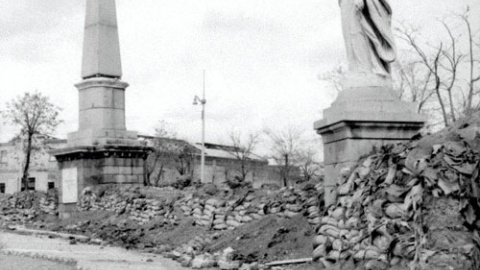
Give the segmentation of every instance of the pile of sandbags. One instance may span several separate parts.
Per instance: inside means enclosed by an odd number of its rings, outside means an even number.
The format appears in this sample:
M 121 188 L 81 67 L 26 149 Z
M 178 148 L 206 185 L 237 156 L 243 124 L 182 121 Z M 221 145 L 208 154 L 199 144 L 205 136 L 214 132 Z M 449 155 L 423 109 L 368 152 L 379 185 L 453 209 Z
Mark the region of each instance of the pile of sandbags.
M 29 209 L 33 208 L 38 205 L 38 203 L 40 199 L 44 194 L 44 193 L 36 191 L 25 191 L 23 192 L 18 192 L 12 195 L 8 200 L 8 207 L 12 208 L 21 209 Z
M 207 236 L 197 236 L 186 244 L 180 246 L 168 253 L 165 253 L 163 256 L 174 259 L 184 267 L 190 267 L 194 269 L 209 269 L 216 268 L 224 270 L 244 270 L 265 269 L 265 266 L 255 263 L 247 264 L 235 258 L 234 251 L 231 247 L 227 248 L 221 252 L 217 252 L 213 254 L 201 251 L 206 245 L 212 241 L 212 238 Z
M 128 214 L 130 219 L 137 221 L 141 225 L 147 223 L 153 219 L 161 217 L 173 224 L 177 223 L 177 217 L 174 213 L 173 205 L 167 203 L 152 199 L 142 199 L 138 198 L 133 200 L 131 204 L 127 203 L 125 209 Z
M 310 225 L 317 226 L 320 224 L 321 210 L 323 207 L 323 183 L 319 183 L 314 186 L 302 189 L 290 187 L 281 189 L 280 195 L 272 204 L 272 206 L 269 210 L 270 213 L 276 213 L 278 216 L 283 217 L 292 218 L 300 214 L 304 214 L 307 218 Z
M 307 208 L 307 212 L 306 212 L 309 224 L 312 226 L 316 227 L 317 226 L 321 223 L 321 219 L 320 206 L 321 205 L 320 200 L 317 196 L 312 196 L 306 200 L 305 204 Z
M 195 257 L 203 253 L 203 249 L 209 244 L 211 244 L 213 240 L 213 236 L 209 235 L 199 235 L 192 239 L 188 242 L 177 247 L 173 250 L 169 252 L 164 254 L 165 257 L 171 258 L 177 261 L 183 265 L 181 266 L 187 267 L 191 266 L 193 261 Z M 204 254 L 203 256 L 204 262 L 196 262 L 197 265 L 203 265 L 200 268 L 212 267 L 216 265 L 215 261 L 212 256 L 209 260 L 205 257 L 209 256 Z
M 281 217 L 286 217 L 291 218 L 296 215 L 301 213 L 303 209 L 303 202 L 301 196 L 301 192 L 297 191 L 292 188 L 286 188 L 280 195 L 280 199 L 281 205 L 283 205 L 284 206 L 279 208 L 284 210 L 276 214 Z
M 217 198 L 202 199 L 198 197 L 188 196 L 179 201 L 177 205 L 183 212 L 185 216 L 191 216 L 194 218 L 196 225 L 204 226 L 218 230 L 234 229 L 235 228 L 242 225 L 261 218 L 266 215 L 265 208 L 268 204 L 265 197 L 258 198 L 251 193 L 242 198 L 229 200 L 224 200 Z
M 204 198 L 196 197 L 191 194 L 177 201 L 175 206 L 181 210 L 185 216 L 192 216 L 197 225 L 204 226 L 218 230 L 234 229 L 242 225 L 262 218 L 268 214 L 274 214 L 280 217 L 287 218 L 292 218 L 297 215 L 302 214 L 308 215 L 308 220 L 311 225 L 318 225 L 320 222 L 320 214 L 321 200 L 323 192 L 321 185 L 317 185 L 312 189 L 307 191 L 290 187 L 281 189 L 274 194 L 259 196 L 250 191 L 244 195 L 235 199 L 225 200 L 217 198 Z
M 34 209 L 17 209 L 12 208 L 8 209 L 3 209 L 0 214 L 0 220 L 2 224 L 25 224 L 25 223 L 33 220 L 37 215 L 37 211 Z
M 25 223 L 33 220 L 42 212 L 51 213 L 56 214 L 57 199 L 53 197 L 49 197 L 45 193 L 36 191 L 25 191 L 23 192 L 18 192 L 12 195 L 7 195 L 3 197 L 0 206 L 0 220 L 4 223 Z
M 150 199 L 146 199 L 142 193 L 138 192 L 132 192 L 130 187 L 117 187 L 111 186 L 100 196 L 90 186 L 84 189 L 77 204 L 77 210 L 82 211 L 93 211 L 100 210 L 113 212 L 119 214 L 126 213 L 130 219 L 139 223 L 140 225 L 145 224 L 156 218 L 162 217 L 168 222 L 174 224 L 177 222 L 177 217 L 174 212 L 173 203 L 166 200 Z
M 100 208 L 98 204 L 99 200 L 96 193 L 95 193 L 91 187 L 86 187 L 88 188 L 83 189 L 80 197 L 77 203 L 77 210 L 80 211 L 92 211 L 99 210 Z
M 346 168 L 341 171 L 336 190 L 336 203 L 330 207 L 317 228 L 317 234 L 313 241 L 313 258 L 322 262 L 327 268 L 337 264 L 347 264 L 363 269 L 454 269 L 480 269 L 480 257 L 478 232 L 480 228 L 480 194 L 479 161 L 478 148 L 475 152 L 469 144 L 457 137 L 447 140 L 437 140 L 425 138 L 420 141 L 383 148 L 381 152 L 364 159 L 353 169 Z
M 47 214 L 52 215 L 57 215 L 58 213 L 58 195 L 57 190 L 53 189 L 48 191 L 45 195 L 40 198 L 39 205 L 40 211 Z

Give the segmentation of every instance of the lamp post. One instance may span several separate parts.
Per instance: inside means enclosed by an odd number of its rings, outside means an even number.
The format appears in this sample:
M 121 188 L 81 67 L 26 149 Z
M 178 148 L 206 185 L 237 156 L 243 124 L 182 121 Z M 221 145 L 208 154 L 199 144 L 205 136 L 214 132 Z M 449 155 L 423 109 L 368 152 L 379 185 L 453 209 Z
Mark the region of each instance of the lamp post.
M 196 94 L 194 97 L 193 105 L 197 105 L 200 103 L 202 106 L 201 116 L 202 124 L 202 139 L 201 160 L 201 182 L 204 183 L 205 160 L 205 106 L 206 102 L 205 95 L 205 70 L 203 70 L 203 94 L 202 98 L 199 98 Z

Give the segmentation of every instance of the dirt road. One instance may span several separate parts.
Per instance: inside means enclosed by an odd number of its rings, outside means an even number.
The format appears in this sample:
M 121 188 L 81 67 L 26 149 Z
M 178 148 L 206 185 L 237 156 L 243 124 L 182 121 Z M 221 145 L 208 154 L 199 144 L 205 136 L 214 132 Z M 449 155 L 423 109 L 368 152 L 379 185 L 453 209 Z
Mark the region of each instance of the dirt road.
M 96 246 L 79 244 L 71 245 L 67 241 L 60 239 L 51 239 L 45 236 L 20 235 L 7 232 L 0 232 L 0 253 L 7 255 L 4 260 L 12 264 L 17 263 L 18 257 L 8 256 L 11 255 L 22 256 L 35 259 L 45 259 L 58 262 L 76 263 L 76 269 L 89 270 L 134 270 L 138 269 L 147 270 L 186 270 L 175 262 L 152 254 L 144 254 L 126 250 L 121 248 Z M 28 269 L 28 263 L 37 265 L 40 262 L 44 262 L 44 260 L 30 260 L 26 259 L 24 264 L 26 268 L 12 268 L 15 269 Z M 62 269 L 68 269 L 68 265 L 67 267 Z
M 75 270 L 74 264 L 70 264 L 55 262 L 47 260 L 32 258 L 25 257 L 12 255 L 0 255 L 0 269 L 5 270 Z

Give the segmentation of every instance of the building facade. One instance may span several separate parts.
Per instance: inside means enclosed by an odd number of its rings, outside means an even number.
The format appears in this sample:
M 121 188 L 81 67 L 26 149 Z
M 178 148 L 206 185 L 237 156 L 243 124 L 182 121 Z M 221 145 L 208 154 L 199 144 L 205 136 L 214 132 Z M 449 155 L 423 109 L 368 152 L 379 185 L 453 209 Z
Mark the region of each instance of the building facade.
M 51 137 L 43 135 L 38 135 L 33 138 L 33 144 L 29 169 L 28 184 L 27 189 L 32 190 L 46 191 L 50 188 L 54 188 L 58 186 L 58 172 L 57 163 L 54 157 L 49 154 L 50 151 L 56 149 L 66 146 L 66 140 L 61 140 Z M 25 160 L 24 146 L 25 142 L 22 138 L 17 137 L 6 143 L 0 143 L 0 193 L 4 193 L 11 194 L 26 189 L 22 186 L 21 181 Z
M 154 164 L 151 168 L 146 170 L 151 184 L 172 181 L 182 177 L 189 177 L 194 180 L 201 180 L 201 144 L 191 144 L 183 140 L 169 139 L 161 139 L 169 142 L 166 150 L 173 151 L 177 154 L 181 151 L 186 151 L 184 155 L 191 155 L 190 160 L 188 157 L 181 160 L 173 160 L 167 155 L 169 161 L 163 160 Z M 54 156 L 49 152 L 66 147 L 68 141 L 42 135 L 34 137 L 34 144 L 31 155 L 31 162 L 29 168 L 29 182 L 27 189 L 31 190 L 46 191 L 50 188 L 59 187 L 59 173 L 58 164 Z M 16 138 L 6 143 L 0 143 L 0 193 L 12 194 L 24 189 L 21 182 L 25 159 L 24 142 L 21 138 Z M 209 183 L 221 184 L 228 179 L 233 179 L 240 175 L 240 161 L 234 156 L 235 149 L 230 146 L 206 143 L 205 148 L 205 172 L 204 182 Z M 263 185 L 273 185 L 281 187 L 283 182 L 280 176 L 276 171 L 274 166 L 269 166 L 267 160 L 252 153 L 247 163 L 248 173 L 245 180 L 252 183 L 257 189 Z M 152 141 L 156 138 L 149 136 L 139 136 L 139 140 L 149 146 L 153 146 Z

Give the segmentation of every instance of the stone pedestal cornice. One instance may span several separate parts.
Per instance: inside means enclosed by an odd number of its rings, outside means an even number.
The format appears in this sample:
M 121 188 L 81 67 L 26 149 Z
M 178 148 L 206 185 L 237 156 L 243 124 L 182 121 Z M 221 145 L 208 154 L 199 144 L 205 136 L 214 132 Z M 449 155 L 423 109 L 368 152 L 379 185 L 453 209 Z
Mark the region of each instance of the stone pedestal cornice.
M 117 89 L 121 90 L 125 90 L 129 85 L 129 84 L 119 79 L 114 78 L 98 77 L 93 77 L 95 78 L 91 78 L 83 80 L 75 85 L 76 88 L 80 91 L 91 88 L 100 87 L 105 87 Z

